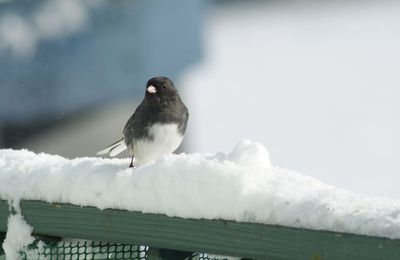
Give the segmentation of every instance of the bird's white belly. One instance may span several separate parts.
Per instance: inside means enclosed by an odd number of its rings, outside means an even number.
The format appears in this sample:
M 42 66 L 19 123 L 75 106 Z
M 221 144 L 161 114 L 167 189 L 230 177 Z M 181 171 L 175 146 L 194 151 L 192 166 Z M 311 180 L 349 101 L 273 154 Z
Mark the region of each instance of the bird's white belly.
M 149 135 L 154 137 L 151 139 L 147 139 L 134 141 L 130 150 L 133 154 L 135 158 L 135 164 L 138 165 L 157 160 L 164 155 L 170 154 L 176 150 L 179 146 L 183 140 L 183 136 L 178 132 L 178 124 L 155 124 L 149 128 Z

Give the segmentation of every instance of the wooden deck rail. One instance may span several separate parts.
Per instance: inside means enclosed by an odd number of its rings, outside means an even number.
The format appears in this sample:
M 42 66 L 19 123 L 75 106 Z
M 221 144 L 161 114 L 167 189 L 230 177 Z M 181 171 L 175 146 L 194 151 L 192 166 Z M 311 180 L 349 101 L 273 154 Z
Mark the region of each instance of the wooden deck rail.
M 400 240 L 341 233 L 293 228 L 252 223 L 239 223 L 234 221 L 186 219 L 158 214 L 150 214 L 111 209 L 103 210 L 93 207 L 81 207 L 76 205 L 27 200 L 21 202 L 22 213 L 27 222 L 33 227 L 36 234 L 123 243 L 194 252 L 201 252 L 244 257 L 252 259 L 309 259 L 313 260 L 332 259 L 337 260 L 346 259 L 400 259 Z M 7 228 L 7 220 L 9 213 L 8 201 L 0 200 L 0 232 L 5 232 Z

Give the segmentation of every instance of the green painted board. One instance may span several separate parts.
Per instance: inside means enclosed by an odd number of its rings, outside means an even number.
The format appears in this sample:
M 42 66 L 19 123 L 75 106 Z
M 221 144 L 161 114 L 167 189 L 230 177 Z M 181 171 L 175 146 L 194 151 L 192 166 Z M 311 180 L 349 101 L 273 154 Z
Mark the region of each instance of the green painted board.
M 0 200 L 0 232 L 5 229 L 3 228 L 6 227 L 7 223 L 9 208 L 7 201 L 3 200 Z
M 162 215 L 133 212 L 122 210 L 102 210 L 92 207 L 82 207 L 69 204 L 55 203 L 51 204 L 39 201 L 22 201 L 21 206 L 23 214 L 28 223 L 34 227 L 34 232 L 38 234 L 132 244 L 146 245 L 152 247 L 173 249 L 177 250 L 218 254 L 246 257 L 256 259 L 310 259 L 314 260 L 325 259 L 329 260 L 352 259 L 400 259 L 400 240 L 393 240 L 382 238 L 313 230 L 301 229 L 251 223 L 240 223 L 232 221 L 186 219 Z M 0 232 L 6 230 L 6 221 L 8 213 L 7 201 L 0 200 Z

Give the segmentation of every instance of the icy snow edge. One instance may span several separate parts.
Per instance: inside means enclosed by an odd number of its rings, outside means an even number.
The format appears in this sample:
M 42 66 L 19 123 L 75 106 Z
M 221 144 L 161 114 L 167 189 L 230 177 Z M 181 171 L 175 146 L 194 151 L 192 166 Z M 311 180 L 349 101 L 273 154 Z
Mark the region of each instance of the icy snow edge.
M 12 201 L 23 199 L 43 200 L 49 202 L 62 202 L 85 206 L 95 206 L 101 209 L 110 208 L 163 214 L 187 218 L 220 219 L 271 224 L 322 230 L 327 230 L 393 238 L 400 238 L 400 201 L 375 197 L 368 197 L 334 188 L 306 175 L 271 166 L 268 151 L 261 144 L 245 140 L 241 142 L 228 154 L 219 153 L 214 155 L 200 154 L 183 154 L 166 156 L 157 162 L 134 169 L 128 169 L 129 159 L 78 158 L 70 160 L 56 155 L 38 154 L 24 150 L 0 150 L 0 198 Z

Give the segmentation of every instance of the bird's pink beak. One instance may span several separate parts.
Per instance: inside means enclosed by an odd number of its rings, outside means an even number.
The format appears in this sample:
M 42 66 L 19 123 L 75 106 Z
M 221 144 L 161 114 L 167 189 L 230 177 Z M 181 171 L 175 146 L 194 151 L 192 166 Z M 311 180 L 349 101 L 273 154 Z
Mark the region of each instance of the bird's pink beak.
M 147 87 L 147 92 L 153 94 L 157 92 L 155 87 L 152 85 L 151 85 Z

